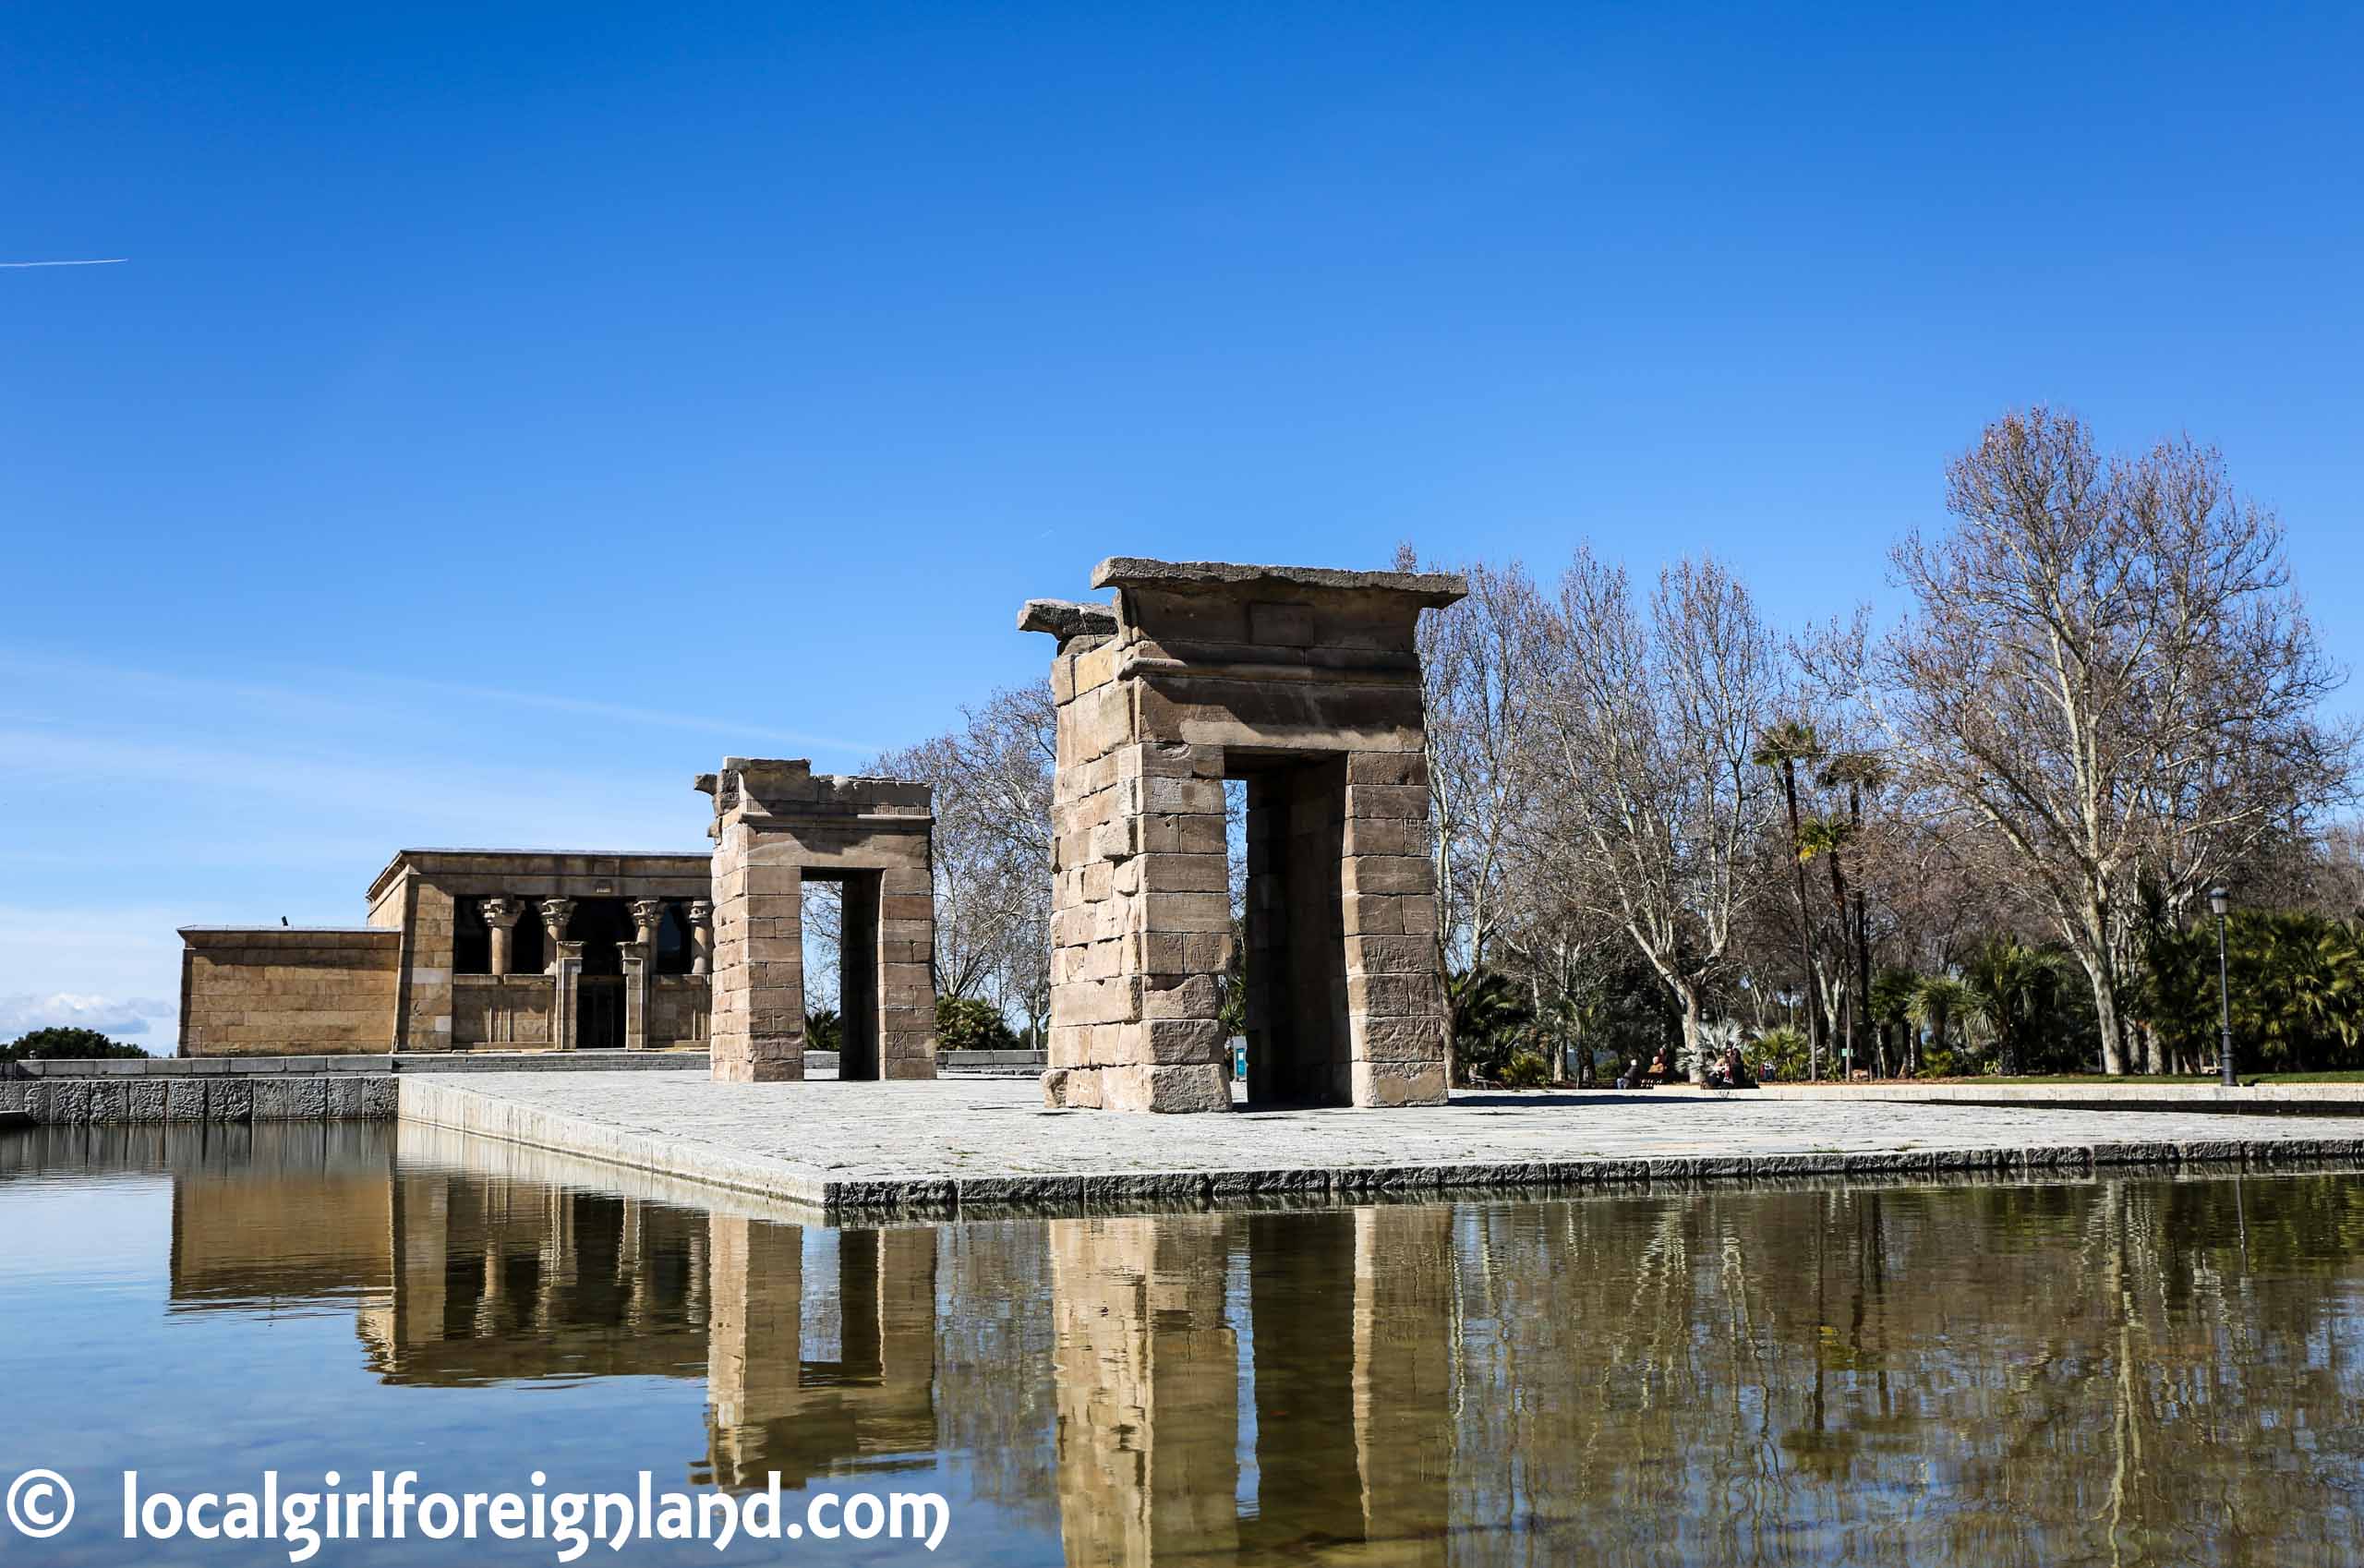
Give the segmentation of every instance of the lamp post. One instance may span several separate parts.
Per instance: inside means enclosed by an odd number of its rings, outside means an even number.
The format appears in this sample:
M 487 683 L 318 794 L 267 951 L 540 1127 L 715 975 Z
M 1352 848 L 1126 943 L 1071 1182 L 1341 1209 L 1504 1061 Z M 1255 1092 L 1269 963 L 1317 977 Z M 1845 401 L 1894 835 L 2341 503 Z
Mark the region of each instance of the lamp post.
M 2227 945 L 2226 932 L 2229 895 L 2225 887 L 2212 887 L 2208 897 L 2209 904 L 2217 920 L 2219 942 L 2220 999 L 2221 1037 L 2220 1042 L 2220 1073 L 2223 1088 L 2236 1088 L 2230 1020 Z

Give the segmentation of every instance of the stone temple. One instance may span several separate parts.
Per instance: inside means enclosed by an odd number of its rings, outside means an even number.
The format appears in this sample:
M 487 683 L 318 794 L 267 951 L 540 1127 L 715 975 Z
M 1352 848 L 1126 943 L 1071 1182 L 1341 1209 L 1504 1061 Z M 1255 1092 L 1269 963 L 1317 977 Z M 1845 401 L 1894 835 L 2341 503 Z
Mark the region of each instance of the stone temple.
M 184 927 L 179 1051 L 185 1055 L 252 1055 L 496 1049 L 662 1049 L 706 1044 L 712 927 L 710 863 L 706 855 L 431 849 L 400 850 L 367 890 L 367 924 L 356 927 Z
M 1114 604 L 1030 601 L 1019 626 L 1057 638 L 1052 678 L 1056 708 L 1053 1007 L 1045 1098 L 1052 1106 L 1176 1112 L 1227 1110 L 1232 1103 L 1221 988 L 1235 961 L 1224 781 L 1246 781 L 1248 1097 L 1251 1104 L 1398 1105 L 1442 1104 L 1448 1089 L 1417 624 L 1420 611 L 1453 605 L 1467 591 L 1459 576 L 1117 558 L 1101 562 L 1092 585 L 1116 590 Z

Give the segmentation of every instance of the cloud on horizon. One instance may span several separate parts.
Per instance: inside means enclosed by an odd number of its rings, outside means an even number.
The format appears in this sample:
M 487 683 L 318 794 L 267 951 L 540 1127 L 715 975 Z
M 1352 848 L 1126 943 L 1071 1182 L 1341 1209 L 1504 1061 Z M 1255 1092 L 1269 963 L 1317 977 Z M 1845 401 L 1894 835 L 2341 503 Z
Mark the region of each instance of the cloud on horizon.
M 177 1019 L 177 1005 L 172 1001 L 143 997 L 123 998 L 60 992 L 45 995 L 20 994 L 0 995 L 0 1041 L 13 1040 L 25 1033 L 49 1027 L 85 1028 L 114 1037 L 150 1035 L 151 1020 Z M 152 1049 L 154 1042 L 143 1039 L 131 1042 Z

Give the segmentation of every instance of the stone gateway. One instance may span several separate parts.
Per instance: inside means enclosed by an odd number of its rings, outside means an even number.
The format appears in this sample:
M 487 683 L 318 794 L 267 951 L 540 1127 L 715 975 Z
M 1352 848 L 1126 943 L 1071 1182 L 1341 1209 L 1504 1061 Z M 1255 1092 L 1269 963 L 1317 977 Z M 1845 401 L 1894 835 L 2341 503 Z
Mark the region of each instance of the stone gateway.
M 1185 1112 L 1231 1108 L 1229 1046 L 1219 1018 L 1224 983 L 1244 957 L 1249 1103 L 1381 1106 L 1443 1104 L 1447 1089 L 1417 617 L 1465 596 L 1460 576 L 1115 558 L 1101 562 L 1092 585 L 1116 590 L 1114 605 L 1031 600 L 1019 625 L 1057 638 L 1052 678 L 1056 707 L 1052 1007 L 1045 1101 L 1056 1107 Z M 1224 780 L 1246 782 L 1247 952 L 1234 952 Z
M 802 886 L 807 879 L 843 884 L 840 995 L 843 1035 L 838 1076 L 850 1080 L 923 1080 L 935 1078 L 931 786 L 885 778 L 813 774 L 805 760 L 728 758 L 719 773 L 698 776 L 694 788 L 712 796 L 714 940 L 710 1071 L 717 1081 L 762 1082 L 802 1080 L 805 1022 L 802 963 Z

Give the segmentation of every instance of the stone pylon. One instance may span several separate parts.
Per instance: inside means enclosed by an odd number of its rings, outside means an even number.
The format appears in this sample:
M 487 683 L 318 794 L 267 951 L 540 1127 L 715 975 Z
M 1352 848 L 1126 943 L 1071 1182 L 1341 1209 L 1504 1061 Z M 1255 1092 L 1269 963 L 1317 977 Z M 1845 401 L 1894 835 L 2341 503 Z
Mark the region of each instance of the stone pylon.
M 1248 1095 L 1251 1102 L 1369 1105 L 1439 1104 L 1446 1098 L 1442 977 L 1439 959 L 1417 618 L 1466 594 L 1458 576 L 1111 558 L 1095 570 L 1093 585 L 1116 590 L 1113 605 L 1032 600 L 1019 623 L 1058 638 L 1052 676 L 1056 709 L 1051 1054 L 1044 1095 L 1055 1107 L 1211 1112 L 1231 1106 L 1227 1035 L 1219 1019 L 1225 983 L 1246 984 Z M 1233 931 L 1224 780 L 1246 781 L 1246 930 Z
M 932 1079 L 935 1076 L 931 786 L 876 778 L 814 775 L 804 760 L 728 758 L 718 774 L 699 776 L 694 785 L 714 799 L 711 1076 L 718 1081 L 752 1082 L 802 1080 L 805 1037 L 802 894 L 808 879 L 843 884 L 840 1077 L 855 1079 Z

